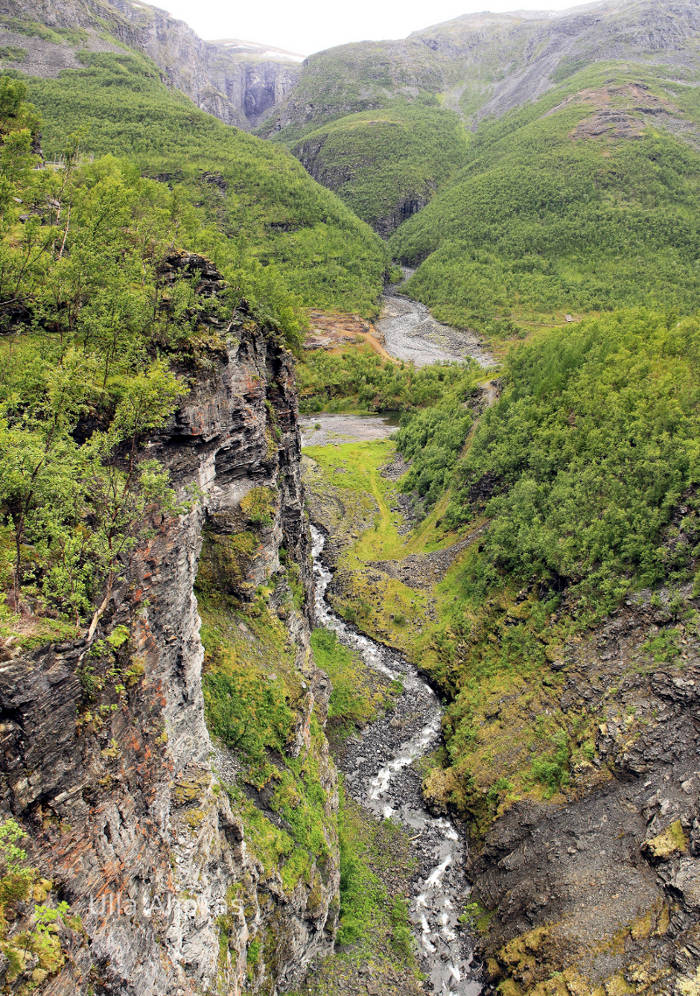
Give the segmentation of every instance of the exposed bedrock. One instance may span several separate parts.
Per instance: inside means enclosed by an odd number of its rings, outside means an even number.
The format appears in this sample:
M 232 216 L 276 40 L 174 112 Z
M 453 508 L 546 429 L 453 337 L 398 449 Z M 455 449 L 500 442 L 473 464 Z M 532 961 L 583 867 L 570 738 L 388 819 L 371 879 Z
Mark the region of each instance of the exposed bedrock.
M 266 873 L 248 849 L 243 823 L 213 768 L 213 748 L 205 723 L 201 676 L 203 655 L 194 587 L 204 532 L 234 532 L 242 498 L 253 486 L 266 485 L 275 497 L 271 523 L 260 533 L 255 556 L 241 581 L 229 578 L 230 593 L 244 602 L 253 587 L 280 571 L 280 546 L 297 566 L 310 605 L 309 538 L 304 521 L 296 395 L 291 357 L 275 337 L 239 312 L 227 326 L 211 329 L 222 345 L 202 349 L 184 370 L 194 386 L 166 431 L 151 442 L 149 455 L 164 461 L 181 495 L 196 485 L 201 496 L 186 514 L 176 517 L 155 516 L 151 538 L 136 552 L 128 580 L 114 596 L 91 649 L 84 641 L 47 648 L 0 662 L 0 806 L 3 818 L 13 815 L 29 834 L 31 859 L 81 919 L 82 927 L 62 939 L 68 960 L 44 990 L 52 994 L 117 993 L 127 996 L 171 996 L 208 992 L 275 991 L 302 973 L 309 959 L 329 946 L 335 929 L 338 885 L 337 851 L 290 892 L 277 872 Z M 329 688 L 312 664 L 308 642 L 310 608 L 284 613 L 307 691 L 299 710 L 295 752 L 308 750 L 310 710 L 325 716 Z M 218 274 L 199 257 L 173 255 L 164 275 L 185 268 L 207 293 L 220 286 Z M 334 835 L 335 770 L 324 747 L 319 758 L 320 779 L 327 796 L 328 834 Z M 253 935 L 275 938 L 265 953 L 265 969 L 246 979 L 246 941 Z M 109 638 L 127 630 L 128 640 Z

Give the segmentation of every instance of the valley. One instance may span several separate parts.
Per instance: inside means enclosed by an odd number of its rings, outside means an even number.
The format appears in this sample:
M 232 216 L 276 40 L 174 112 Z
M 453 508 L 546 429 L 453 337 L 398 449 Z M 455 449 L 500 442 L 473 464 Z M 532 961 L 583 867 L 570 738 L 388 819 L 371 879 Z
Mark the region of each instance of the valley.
M 26 996 L 694 996 L 700 989 L 700 415 L 698 5 L 690 0 L 609 0 L 561 12 L 469 13 L 398 40 L 343 45 L 302 59 L 260 43 L 207 42 L 164 11 L 127 0 L 0 0 L 0 994 Z

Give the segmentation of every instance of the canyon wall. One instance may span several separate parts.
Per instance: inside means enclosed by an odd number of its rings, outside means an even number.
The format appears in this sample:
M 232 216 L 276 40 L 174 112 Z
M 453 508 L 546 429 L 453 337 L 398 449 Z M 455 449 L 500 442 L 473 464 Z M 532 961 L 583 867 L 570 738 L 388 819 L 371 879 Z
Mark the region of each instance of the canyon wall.
M 14 817 L 28 834 L 28 855 L 56 897 L 69 903 L 72 917 L 60 925 L 62 957 L 48 974 L 47 994 L 112 993 L 154 996 L 211 992 L 273 992 L 299 975 L 313 955 L 328 948 L 334 935 L 339 881 L 335 813 L 337 802 L 335 774 L 324 740 L 312 742 L 309 731 L 312 716 L 324 721 L 328 694 L 326 679 L 313 665 L 308 640 L 312 601 L 308 531 L 304 520 L 296 394 L 291 357 L 275 334 L 258 326 L 243 309 L 224 323 L 212 313 L 192 354 L 178 361 L 192 388 L 166 430 L 147 447 L 168 469 L 180 496 L 196 493 L 183 515 L 154 514 L 149 537 L 134 556 L 127 581 L 114 594 L 93 641 L 81 640 L 5 658 L 0 664 L 0 806 L 3 818 Z M 277 867 L 263 867 L 251 848 L 243 810 L 255 804 L 262 817 L 280 821 L 257 797 L 237 802 L 229 793 L 228 773 L 241 765 L 235 751 L 213 747 L 206 725 L 202 687 L 203 650 L 194 588 L 204 533 L 218 549 L 238 531 L 242 500 L 253 488 L 264 486 L 273 498 L 273 514 L 256 532 L 254 549 L 239 575 L 218 568 L 229 596 L 246 611 L 261 584 L 270 584 L 267 610 L 276 614 L 293 649 L 303 692 L 296 706 L 291 758 L 312 758 L 324 790 L 328 856 L 293 880 Z M 164 281 L 185 272 L 205 296 L 216 296 L 222 283 L 216 271 L 200 257 L 174 254 L 164 266 Z M 295 605 L 287 595 L 290 565 L 302 589 Z M 248 948 L 263 952 L 251 966 Z M 23 966 L 28 982 L 35 965 Z
M 120 52 L 125 45 L 144 54 L 161 70 L 164 82 L 180 90 L 199 107 L 226 122 L 246 130 L 252 130 L 264 121 L 296 83 L 301 69 L 300 60 L 283 53 L 243 43 L 204 41 L 184 23 L 157 8 L 127 0 L 33 0 L 29 3 L 0 0 L 0 46 L 7 52 L 2 61 L 28 75 L 56 76 L 61 70 L 81 67 L 80 50 Z M 59 31 L 58 35 L 45 32 L 27 35 L 28 21 Z M 24 56 L 13 64 L 12 49 L 26 52 Z

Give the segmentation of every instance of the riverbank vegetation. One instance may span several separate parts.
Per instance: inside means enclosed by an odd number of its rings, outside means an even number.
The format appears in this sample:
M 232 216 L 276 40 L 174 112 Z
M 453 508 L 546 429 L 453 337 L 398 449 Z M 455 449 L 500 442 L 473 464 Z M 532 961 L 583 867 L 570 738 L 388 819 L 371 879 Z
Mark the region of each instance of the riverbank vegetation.
M 473 363 L 434 365 L 418 368 L 409 363 L 384 360 L 368 349 L 353 348 L 334 353 L 319 349 L 305 352 L 298 367 L 300 408 L 303 413 L 326 412 L 351 412 L 355 411 L 401 413 L 435 405 L 439 401 L 449 398 L 456 404 L 464 404 L 474 393 L 479 369 Z
M 668 618 L 685 633 L 694 620 L 674 590 L 700 585 L 699 404 L 700 325 L 697 319 L 637 311 L 623 312 L 546 332 L 512 352 L 505 366 L 501 397 L 472 424 L 456 406 L 433 406 L 407 416 L 394 441 L 308 449 L 318 470 L 309 476 L 315 508 L 350 507 L 354 496 L 368 496 L 375 509 L 357 540 L 352 523 L 338 531 L 342 547 L 336 608 L 371 634 L 401 649 L 430 673 L 450 698 L 445 718 L 446 752 L 425 782 L 428 797 L 468 814 L 478 830 L 502 807 L 527 794 L 543 799 L 565 789 L 573 771 L 590 770 L 595 753 L 596 709 L 567 717 L 561 708 L 562 668 L 551 669 L 569 640 L 579 640 L 644 588 L 664 589 L 659 605 L 670 604 Z M 402 484 L 410 493 L 423 472 L 431 511 L 410 533 L 401 535 L 397 485 L 382 475 L 394 445 L 415 462 Z M 449 461 L 435 470 L 427 457 L 432 443 L 452 433 L 460 440 Z M 435 553 L 452 547 L 457 552 L 433 570 Z M 640 643 L 638 667 L 651 659 Z
M 340 643 L 336 634 L 331 630 L 319 627 L 314 630 L 310 639 L 316 664 L 329 678 L 332 689 L 329 702 L 326 731 L 331 747 L 339 748 L 344 740 L 391 708 L 393 700 L 400 690 L 399 682 L 388 682 L 380 675 L 367 672 L 358 655 Z
M 360 806 L 341 788 L 340 796 L 339 833 L 341 864 L 341 899 L 337 951 L 314 967 L 299 990 L 290 996 L 341 996 L 362 991 L 367 984 L 367 966 L 372 965 L 372 977 L 379 992 L 399 992 L 414 996 L 423 992 L 405 896 L 410 892 L 410 879 L 416 865 L 408 836 L 394 821 L 376 819 Z

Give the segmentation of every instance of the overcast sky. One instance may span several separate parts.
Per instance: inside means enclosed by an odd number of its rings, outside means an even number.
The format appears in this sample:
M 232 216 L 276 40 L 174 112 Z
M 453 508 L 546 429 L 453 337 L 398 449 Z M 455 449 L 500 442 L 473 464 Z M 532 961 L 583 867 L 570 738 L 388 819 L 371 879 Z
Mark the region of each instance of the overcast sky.
M 236 38 L 269 44 L 306 55 L 332 46 L 354 41 L 401 38 L 413 31 L 471 12 L 488 10 L 501 12 L 516 9 L 540 9 L 562 10 L 574 5 L 576 0 L 472 0 L 348 0 L 248 0 L 237 3 L 226 0 L 150 0 L 154 5 L 165 9 L 186 22 L 204 39 Z

